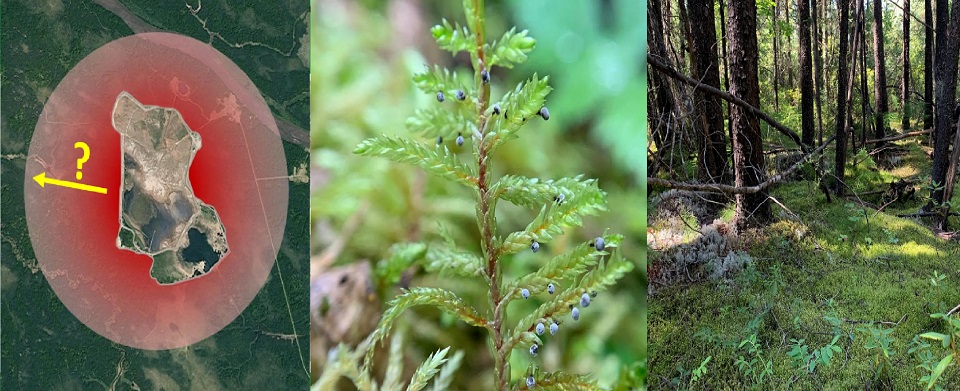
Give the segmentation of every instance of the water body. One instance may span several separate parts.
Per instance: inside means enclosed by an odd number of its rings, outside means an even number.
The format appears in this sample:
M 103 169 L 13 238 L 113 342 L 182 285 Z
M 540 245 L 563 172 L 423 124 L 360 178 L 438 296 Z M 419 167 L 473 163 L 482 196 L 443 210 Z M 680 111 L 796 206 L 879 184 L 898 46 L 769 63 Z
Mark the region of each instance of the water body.
M 215 251 L 208 242 L 206 235 L 195 228 L 191 228 L 188 232 L 189 245 L 182 250 L 182 257 L 185 262 L 198 263 L 196 262 L 205 261 L 204 273 L 209 272 L 212 267 L 220 260 L 222 254 Z

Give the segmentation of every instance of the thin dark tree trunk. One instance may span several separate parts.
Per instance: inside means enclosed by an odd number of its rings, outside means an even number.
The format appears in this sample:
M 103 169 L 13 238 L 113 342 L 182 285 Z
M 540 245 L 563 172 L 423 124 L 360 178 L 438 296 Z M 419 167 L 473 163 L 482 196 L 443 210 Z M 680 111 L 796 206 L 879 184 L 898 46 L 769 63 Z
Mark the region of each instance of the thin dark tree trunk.
M 773 89 L 775 97 L 775 111 L 779 111 L 779 99 L 780 63 L 780 34 L 778 26 L 779 6 L 778 1 L 774 6 L 774 11 L 772 18 L 771 29 L 774 35 L 773 44 L 773 60 L 774 64 L 773 81 Z
M 860 68 L 861 114 L 861 128 L 860 137 L 861 135 L 860 147 L 865 149 L 866 136 L 870 123 L 868 120 L 868 112 L 869 92 L 867 88 L 866 63 L 867 53 L 867 48 L 865 38 L 865 18 L 866 8 L 863 0 L 858 0 L 858 28 L 859 32 Z
M 847 64 L 849 63 L 848 56 L 849 14 L 849 0 L 837 0 L 840 15 L 839 19 L 837 82 L 837 113 L 835 123 L 835 130 L 837 138 L 835 160 L 834 175 L 838 181 L 843 181 L 845 174 L 847 139 L 846 117 L 848 117 L 846 112 L 847 96 L 847 81 L 848 75 Z M 842 183 L 834 183 L 834 192 L 839 196 L 843 196 L 844 190 Z
M 811 0 L 812 11 L 812 23 L 813 27 L 812 32 L 813 35 L 812 44 L 814 63 L 815 82 L 814 86 L 815 92 L 815 104 L 817 120 L 817 141 L 818 145 L 822 145 L 823 141 L 823 131 L 822 108 L 821 94 L 824 84 L 822 68 L 823 62 L 821 51 L 822 44 L 818 16 L 819 13 L 817 0 Z
M 812 66 L 809 0 L 798 0 L 799 44 L 800 49 L 799 58 L 799 69 L 801 101 L 801 132 L 803 144 L 813 145 L 815 132 L 814 113 L 814 91 L 812 72 Z
M 874 53 L 875 93 L 875 112 L 874 116 L 875 122 L 875 128 L 874 139 L 881 139 L 885 136 L 886 122 L 886 115 L 888 111 L 888 102 L 886 90 L 886 74 L 884 46 L 884 40 L 882 20 L 882 0 L 873 0 L 873 13 Z M 881 147 L 882 143 L 878 142 L 876 147 Z
M 792 88 L 795 86 L 794 81 L 795 79 L 794 74 L 793 59 L 792 34 L 786 34 L 786 46 L 783 51 L 785 51 L 787 55 L 786 69 L 787 79 L 787 84 L 788 88 Z M 785 21 L 790 21 L 790 0 L 783 0 L 784 5 L 783 9 L 784 11 Z
M 910 106 L 909 108 L 910 73 L 910 0 L 904 0 L 903 6 L 904 10 L 903 21 L 903 39 L 902 62 L 903 70 L 901 96 L 902 107 L 901 132 L 908 132 L 910 127 Z
M 957 41 L 960 29 L 960 0 L 954 0 L 952 11 L 947 0 L 936 0 L 936 90 L 935 131 L 932 173 L 931 178 L 934 189 L 931 196 L 932 203 L 941 204 L 946 201 L 944 187 L 947 181 L 947 174 L 949 167 L 949 152 L 954 123 L 953 118 L 955 106 L 958 64 L 958 45 Z M 944 218 L 938 223 L 940 229 L 946 229 L 946 222 Z
M 707 183 L 729 183 L 725 130 L 723 123 L 723 108 L 721 100 L 716 96 L 697 90 L 694 94 L 694 106 L 697 113 L 697 118 L 695 127 L 698 131 L 699 152 L 698 169 L 700 180 Z M 698 21 L 690 25 L 691 67 L 691 76 L 705 84 L 716 88 L 720 88 L 719 63 L 717 47 L 716 27 L 714 21 L 714 0 L 689 0 L 687 9 L 689 19 Z
M 690 51 L 689 45 L 690 27 L 690 22 L 686 4 L 685 0 L 678 1 L 678 6 L 681 26 L 683 34 L 680 38 L 681 40 L 681 47 L 684 55 L 689 55 Z
M 726 30 L 725 26 L 726 20 L 725 16 L 726 0 L 719 0 L 719 14 L 720 20 L 719 27 L 720 25 L 721 47 L 722 51 L 721 56 L 724 72 L 724 91 L 729 91 L 729 69 L 727 57 L 728 57 L 728 46 Z M 733 135 L 732 130 L 732 125 L 730 121 L 727 121 L 727 126 L 728 136 L 732 139 Z M 726 102 L 726 113 L 728 119 L 730 115 L 730 104 Z
M 934 126 L 933 109 L 933 95 L 934 67 L 933 58 L 935 50 L 934 31 L 934 18 L 932 8 L 932 0 L 925 0 L 925 8 L 924 21 L 925 25 L 924 54 L 924 114 L 923 125 L 924 129 L 932 129 Z
M 727 25 L 730 42 L 729 62 L 731 67 L 730 93 L 759 108 L 758 54 L 757 33 L 757 9 L 755 0 L 730 0 L 729 20 Z M 758 119 L 743 107 L 735 106 L 730 108 L 735 138 L 733 139 L 735 183 L 736 187 L 755 186 L 764 182 L 766 177 L 761 136 Z M 741 194 L 736 196 L 736 226 L 741 228 L 752 225 L 764 224 L 771 219 L 771 209 L 766 190 L 752 194 Z
M 674 96 L 669 79 L 656 72 L 648 72 L 648 79 L 650 83 L 649 91 L 651 92 L 648 102 L 654 104 L 655 110 L 648 110 L 651 129 L 652 140 L 657 149 L 662 151 L 667 148 L 667 140 L 671 139 L 669 134 L 674 126 L 675 114 Z M 667 54 L 664 36 L 660 34 L 663 30 L 663 19 L 661 11 L 661 0 L 649 0 L 648 5 L 649 26 L 648 35 L 648 43 L 651 54 L 658 56 L 664 63 L 671 64 L 670 58 Z

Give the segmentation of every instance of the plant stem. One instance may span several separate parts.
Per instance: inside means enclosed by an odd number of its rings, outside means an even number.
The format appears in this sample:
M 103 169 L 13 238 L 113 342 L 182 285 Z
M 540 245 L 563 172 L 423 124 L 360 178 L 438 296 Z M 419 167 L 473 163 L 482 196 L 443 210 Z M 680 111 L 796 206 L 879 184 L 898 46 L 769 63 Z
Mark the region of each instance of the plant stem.
M 490 284 L 490 304 L 493 312 L 492 321 L 496 384 L 497 389 L 504 391 L 508 389 L 510 375 L 507 360 L 508 354 L 503 351 L 504 339 L 502 329 L 505 319 L 501 291 L 500 269 L 498 261 L 499 249 L 496 240 L 495 201 L 488 192 L 490 179 L 488 173 L 488 149 L 482 138 L 477 140 L 478 148 L 478 195 L 480 206 L 480 221 L 483 250 L 487 263 L 486 271 Z M 484 15 L 484 0 L 473 0 L 474 15 L 470 15 L 476 40 L 476 55 L 474 59 L 475 81 L 480 91 L 477 104 L 478 127 L 482 136 L 486 134 L 487 118 L 484 114 L 489 103 L 490 89 L 488 84 L 482 81 L 481 72 L 487 69 L 484 47 L 485 40 Z

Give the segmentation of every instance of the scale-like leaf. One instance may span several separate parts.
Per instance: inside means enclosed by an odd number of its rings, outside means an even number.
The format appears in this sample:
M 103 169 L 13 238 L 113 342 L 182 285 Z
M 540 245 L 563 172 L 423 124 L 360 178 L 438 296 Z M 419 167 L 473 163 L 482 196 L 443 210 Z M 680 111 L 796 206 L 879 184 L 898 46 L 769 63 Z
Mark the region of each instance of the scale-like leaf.
M 440 146 L 429 148 L 415 141 L 383 135 L 382 136 L 365 140 L 358 145 L 354 153 L 367 156 L 375 156 L 384 157 L 399 162 L 417 165 L 428 172 L 465 185 L 472 188 L 476 186 L 476 174 L 445 146 Z
M 538 390 L 569 391 L 597 391 L 601 390 L 590 377 L 583 375 L 574 375 L 558 371 L 550 373 L 542 373 L 534 376 L 536 383 L 532 389 Z M 515 389 L 522 390 L 528 389 L 525 383 L 527 377 L 523 377 L 517 384 Z
M 426 71 L 414 75 L 413 79 L 417 87 L 429 94 L 435 94 L 442 91 L 447 97 L 454 97 L 457 90 L 467 92 L 463 85 L 457 77 L 455 73 L 450 72 L 449 70 L 438 65 L 434 65 L 432 69 L 428 67 Z
M 398 317 L 406 310 L 412 307 L 422 305 L 429 305 L 437 307 L 446 312 L 456 316 L 468 324 L 479 327 L 488 327 L 487 321 L 478 313 L 476 309 L 467 304 L 460 298 L 453 293 L 444 289 L 423 287 L 415 287 L 405 292 L 388 303 L 388 308 L 383 314 L 377 327 L 372 333 L 373 337 L 365 358 L 365 366 L 369 367 L 376 345 L 387 336 Z
M 601 292 L 607 287 L 613 284 L 627 273 L 633 270 L 634 264 L 620 257 L 619 251 L 615 251 L 609 261 L 599 263 L 597 267 L 589 272 L 577 283 L 560 292 L 551 300 L 538 307 L 536 311 L 531 313 L 518 322 L 509 341 L 505 344 L 504 348 L 509 350 L 519 345 L 521 335 L 532 330 L 537 323 L 553 318 L 557 318 L 570 313 L 573 306 L 577 305 L 582 294 L 589 292 Z
M 597 186 L 597 179 L 582 179 L 582 174 L 572 178 L 551 179 L 544 181 L 538 178 L 530 178 L 521 176 L 505 175 L 492 186 L 490 191 L 493 196 L 510 202 L 516 205 L 529 207 L 534 209 L 546 204 L 558 201 L 558 197 L 562 195 L 564 202 L 573 201 L 577 194 L 585 191 L 592 192 Z
M 463 358 L 464 354 L 462 351 L 457 351 L 442 367 L 439 374 L 434 381 L 433 387 L 430 389 L 433 391 L 447 391 L 450 387 L 456 372 L 459 368 Z
M 525 122 L 535 116 L 544 105 L 546 96 L 553 90 L 548 84 L 549 76 L 540 79 L 536 72 L 529 80 L 517 85 L 516 89 L 505 94 L 500 103 L 501 114 L 493 117 L 492 121 L 488 123 L 489 128 L 485 136 L 484 142 L 489 144 L 491 151 L 505 142 L 516 137 L 516 133 Z
M 512 68 L 514 64 L 524 63 L 527 59 L 527 54 L 535 48 L 536 41 L 527 35 L 528 31 L 524 30 L 517 34 L 515 27 L 503 34 L 503 37 L 493 43 L 490 50 L 491 55 L 488 61 L 490 66 L 499 66 L 507 68 Z
M 458 22 L 452 26 L 446 19 L 442 19 L 442 25 L 437 25 L 431 28 L 431 33 L 437 42 L 439 47 L 452 53 L 456 54 L 461 51 L 471 51 L 476 49 L 476 39 L 472 33 L 465 27 L 461 26 Z
M 483 260 L 471 252 L 449 247 L 442 244 L 436 244 L 430 246 L 426 253 L 424 265 L 425 270 L 432 273 L 437 272 L 442 276 L 455 276 L 472 277 L 484 275 Z
M 445 357 L 450 348 L 448 347 L 434 353 L 425 361 L 420 365 L 414 374 L 409 385 L 406 390 L 409 391 L 420 391 L 426 386 L 429 380 L 433 378 L 440 369 L 438 368 L 448 360 Z
M 591 266 L 596 265 L 597 261 L 619 246 L 623 239 L 623 235 L 604 235 L 605 251 L 598 252 L 588 243 L 584 243 L 563 254 L 557 256 L 553 258 L 537 271 L 529 274 L 512 283 L 506 291 L 516 293 L 522 288 L 528 289 L 531 294 L 537 294 L 545 290 L 548 283 L 558 283 L 566 280 L 571 281 L 582 274 Z
M 407 129 L 421 134 L 430 138 L 441 136 L 452 141 L 452 137 L 461 134 L 465 137 L 470 137 L 476 128 L 475 121 L 462 110 L 449 110 L 442 107 L 434 106 L 423 109 L 417 109 L 414 114 L 405 121 Z
M 564 227 L 578 226 L 582 225 L 582 215 L 594 215 L 601 211 L 606 210 L 606 193 L 599 189 L 594 181 L 590 186 L 582 188 L 574 197 L 559 204 L 554 202 L 544 205 L 535 219 L 522 231 L 511 233 L 504 241 L 501 250 L 504 254 L 513 254 L 528 248 L 534 240 L 542 243 L 547 242 L 557 235 L 561 234 Z

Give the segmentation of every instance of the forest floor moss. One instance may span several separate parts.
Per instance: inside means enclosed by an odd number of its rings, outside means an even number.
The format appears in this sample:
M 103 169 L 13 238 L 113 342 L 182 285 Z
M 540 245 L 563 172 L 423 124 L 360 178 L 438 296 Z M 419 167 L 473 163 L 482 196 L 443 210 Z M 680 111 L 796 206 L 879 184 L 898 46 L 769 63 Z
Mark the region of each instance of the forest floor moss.
M 845 198 L 828 203 L 815 181 L 807 180 L 784 183 L 770 193 L 790 210 L 773 205 L 775 222 L 765 228 L 740 235 L 734 248 L 749 254 L 754 261 L 735 277 L 724 280 L 703 280 L 659 286 L 648 300 L 650 389 L 923 389 L 918 381 L 926 373 L 918 367 L 922 359 L 909 351 L 916 336 L 929 331 L 947 333 L 946 323 L 929 315 L 947 311 L 960 303 L 960 243 L 937 238 L 928 227 L 930 222 L 895 216 L 914 213 L 924 201 L 926 179 L 918 176 L 931 170 L 925 147 L 912 140 L 898 144 L 906 150 L 895 167 L 884 171 L 867 159 L 849 167 L 846 181 L 859 193 L 886 189 L 890 181 L 902 178 L 919 180 L 916 198 L 889 206 L 881 212 Z M 794 361 L 788 352 L 805 344 L 808 355 L 831 343 L 837 337 L 829 365 L 818 364 L 813 372 Z M 889 368 L 877 376 L 878 348 L 869 349 L 869 328 L 889 330 Z M 945 389 L 960 389 L 960 370 L 953 364 L 937 383 Z M 935 363 L 949 353 L 938 342 L 926 340 Z M 704 374 L 694 382 L 691 372 L 709 357 Z M 731 221 L 730 205 L 717 214 L 720 221 Z M 861 198 L 874 205 L 883 205 L 880 194 Z M 657 266 L 658 252 L 650 250 L 651 269 Z M 651 221 L 651 234 L 660 227 Z M 691 225 L 687 236 L 697 236 Z M 960 197 L 954 197 L 954 205 L 960 205 Z M 658 216 L 652 206 L 649 216 Z

